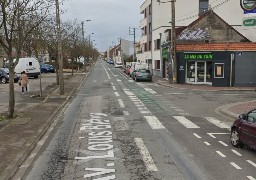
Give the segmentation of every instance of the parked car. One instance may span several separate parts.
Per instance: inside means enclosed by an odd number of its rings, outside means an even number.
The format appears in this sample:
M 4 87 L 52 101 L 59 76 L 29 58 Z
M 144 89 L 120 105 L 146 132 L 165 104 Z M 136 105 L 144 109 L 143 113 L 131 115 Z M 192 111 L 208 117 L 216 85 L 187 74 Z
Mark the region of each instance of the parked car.
M 236 147 L 241 147 L 242 145 L 246 145 L 256 150 L 256 109 L 254 109 L 248 112 L 249 113 L 242 114 L 235 120 L 231 128 L 231 137 L 230 135 L 231 144 Z
M 55 68 L 50 64 L 41 64 L 40 67 L 41 73 L 49 73 L 47 72 L 55 73 Z
M 116 62 L 115 64 L 115 68 L 121 68 L 122 66 L 122 62 Z
M 0 82 L 4 84 L 8 82 L 9 82 L 9 69 L 7 68 L 0 68 Z M 14 77 L 14 82 L 18 82 L 19 78 L 19 77 L 15 72 Z
M 110 64 L 114 64 L 114 61 L 113 60 L 109 60 L 108 64 L 109 63 Z
M 152 82 L 152 73 L 151 75 L 150 70 L 146 69 L 139 69 L 135 72 L 134 76 L 134 80 L 137 81 L 147 81 Z
M 137 69 L 132 72 L 130 72 L 130 76 L 134 81 L 135 79 L 135 75 L 138 70 Z M 131 70 L 131 69 L 130 68 L 130 70 Z
M 15 71 L 19 77 L 21 74 L 21 72 L 25 71 L 29 78 L 30 77 L 38 78 L 38 77 L 40 73 L 40 66 L 39 61 L 35 58 L 31 57 L 27 57 L 25 58 L 19 58 L 19 62 L 18 63 L 15 67 Z M 16 59 L 13 60 L 16 61 Z

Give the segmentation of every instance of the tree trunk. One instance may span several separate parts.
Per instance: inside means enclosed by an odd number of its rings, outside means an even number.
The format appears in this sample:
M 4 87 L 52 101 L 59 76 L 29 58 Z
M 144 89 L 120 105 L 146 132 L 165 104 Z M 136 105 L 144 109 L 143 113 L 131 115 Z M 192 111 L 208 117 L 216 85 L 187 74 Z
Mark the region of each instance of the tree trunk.
M 15 106 L 15 99 L 14 84 L 14 71 L 15 65 L 14 67 L 13 59 L 11 59 L 10 64 L 11 62 L 11 66 L 9 68 L 9 102 L 8 117 L 13 118 Z

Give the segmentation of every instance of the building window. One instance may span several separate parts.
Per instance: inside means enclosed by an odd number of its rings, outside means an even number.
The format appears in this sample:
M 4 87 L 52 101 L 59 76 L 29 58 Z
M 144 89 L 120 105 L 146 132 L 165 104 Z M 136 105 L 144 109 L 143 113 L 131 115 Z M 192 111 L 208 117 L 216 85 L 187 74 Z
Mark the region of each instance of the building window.
M 151 50 L 152 44 L 151 46 L 151 41 L 149 41 L 149 51 Z
M 144 29 L 144 35 L 147 35 L 147 26 L 145 26 Z
M 150 3 L 149 8 L 149 15 L 151 15 L 152 11 L 152 5 Z
M 147 43 L 145 43 L 144 46 L 144 52 L 148 51 L 147 50 Z
M 155 43 L 155 50 L 159 50 L 160 48 L 160 39 L 158 39 L 154 41 Z
M 152 23 L 149 23 L 149 34 L 151 34 L 152 30 Z
M 155 60 L 155 68 L 156 70 L 160 70 L 160 60 Z
M 199 0 L 199 15 L 200 15 L 206 12 L 207 10 L 208 12 L 209 0 Z
M 145 12 L 147 12 L 145 8 L 144 13 L 144 18 L 148 17 L 147 16 L 147 13 Z

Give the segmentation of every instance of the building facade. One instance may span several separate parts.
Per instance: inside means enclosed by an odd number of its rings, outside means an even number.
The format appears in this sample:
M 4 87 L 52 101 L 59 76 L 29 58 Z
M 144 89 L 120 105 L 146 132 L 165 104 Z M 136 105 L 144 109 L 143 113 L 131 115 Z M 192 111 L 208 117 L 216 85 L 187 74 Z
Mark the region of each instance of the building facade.
M 142 31 L 142 35 L 140 39 L 139 44 L 140 50 L 138 50 L 136 55 L 138 60 L 151 64 L 152 64 L 152 69 L 153 75 L 164 78 L 167 77 L 167 69 L 169 63 L 170 65 L 171 58 L 166 51 L 170 51 L 170 47 L 166 47 L 163 49 L 160 48 L 162 44 L 168 44 L 170 40 L 170 37 L 166 37 L 166 30 L 171 28 L 171 3 L 164 3 L 163 4 L 164 0 L 159 1 L 157 0 L 145 0 L 141 6 L 140 11 L 143 16 L 140 25 Z M 176 11 L 175 12 L 175 20 L 176 28 L 185 27 L 197 19 L 203 14 L 209 10 L 212 10 L 233 28 L 254 43 L 256 41 L 256 37 L 253 32 L 255 30 L 251 28 L 246 28 L 242 26 L 242 18 L 252 16 L 251 14 L 244 14 L 244 12 L 240 6 L 240 1 L 226 0 L 189 0 L 189 6 L 187 0 L 179 0 L 175 2 Z M 167 36 L 171 35 L 169 32 Z

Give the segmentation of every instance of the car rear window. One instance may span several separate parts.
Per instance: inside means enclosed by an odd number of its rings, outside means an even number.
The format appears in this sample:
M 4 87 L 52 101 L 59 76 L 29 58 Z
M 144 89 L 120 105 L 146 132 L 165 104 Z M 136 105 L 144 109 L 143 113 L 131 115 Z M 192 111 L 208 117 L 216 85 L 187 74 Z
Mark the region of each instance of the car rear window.
M 150 73 L 150 70 L 142 69 L 140 69 L 139 72 L 144 73 Z

